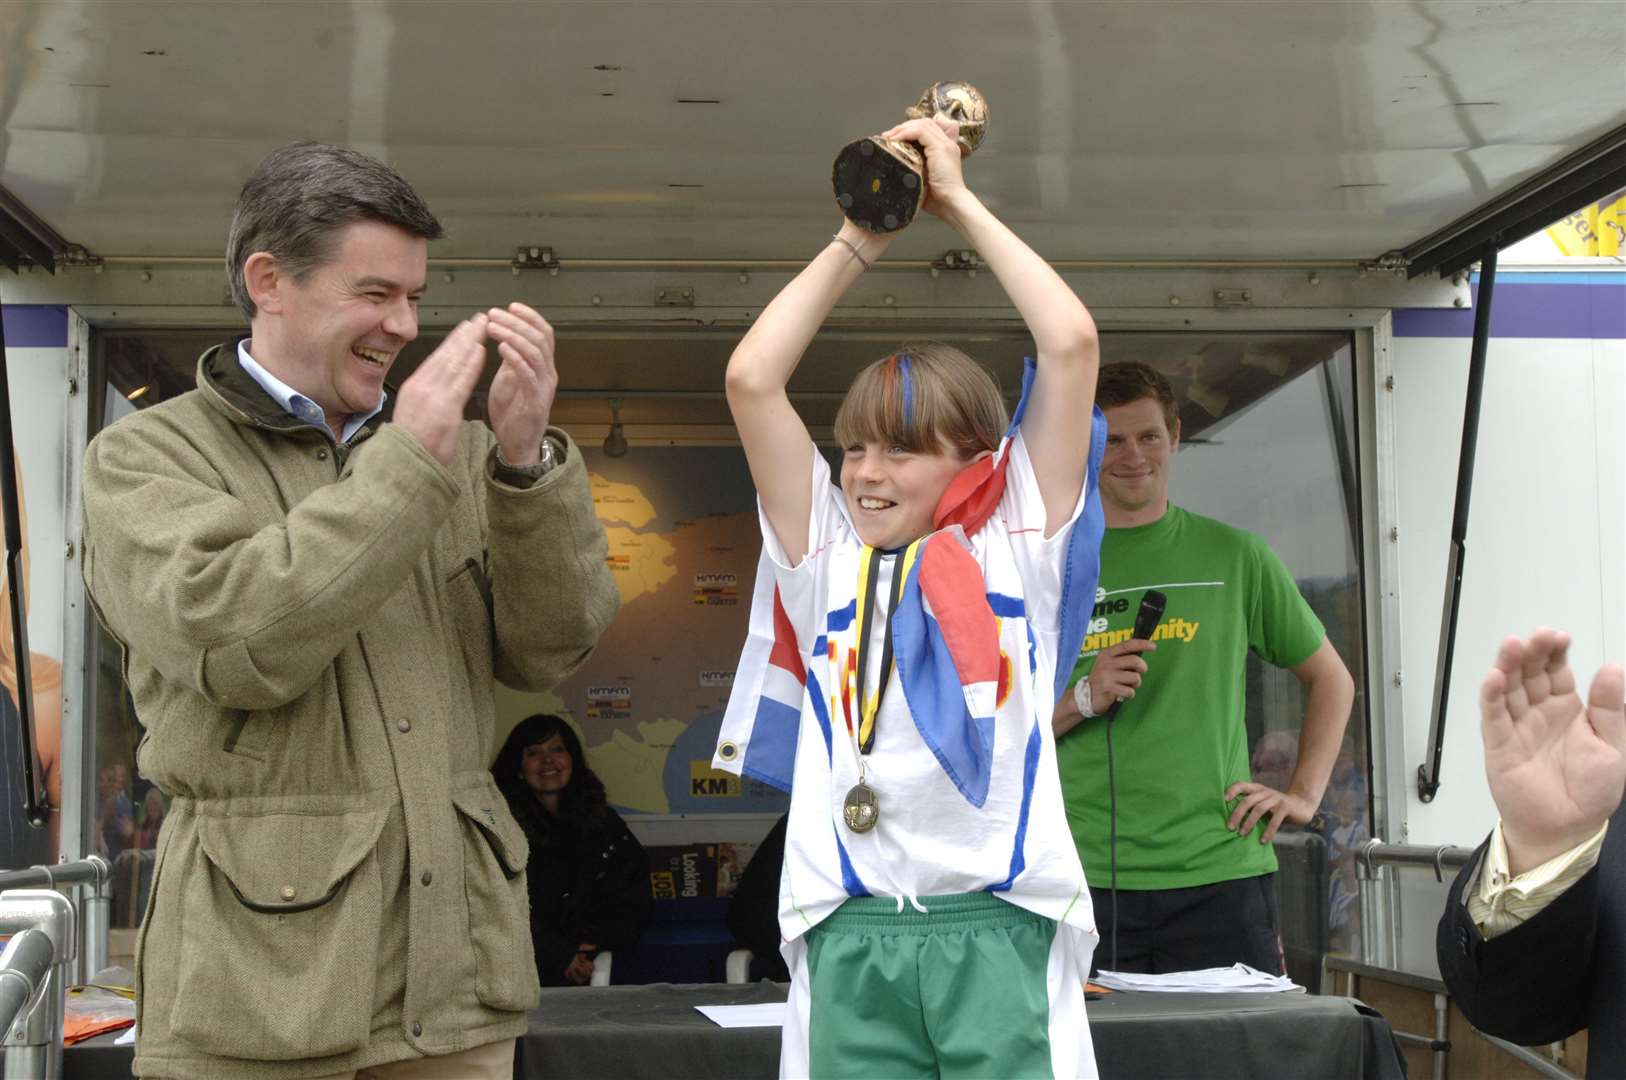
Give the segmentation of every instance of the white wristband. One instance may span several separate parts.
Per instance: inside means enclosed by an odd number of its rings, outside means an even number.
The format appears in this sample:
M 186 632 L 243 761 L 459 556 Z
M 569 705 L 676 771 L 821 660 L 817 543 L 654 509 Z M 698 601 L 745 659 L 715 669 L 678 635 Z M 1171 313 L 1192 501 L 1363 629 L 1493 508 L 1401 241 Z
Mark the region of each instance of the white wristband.
M 1097 715 L 1092 706 L 1092 697 L 1087 675 L 1076 682 L 1072 689 L 1073 700 L 1084 718 L 1090 718 Z

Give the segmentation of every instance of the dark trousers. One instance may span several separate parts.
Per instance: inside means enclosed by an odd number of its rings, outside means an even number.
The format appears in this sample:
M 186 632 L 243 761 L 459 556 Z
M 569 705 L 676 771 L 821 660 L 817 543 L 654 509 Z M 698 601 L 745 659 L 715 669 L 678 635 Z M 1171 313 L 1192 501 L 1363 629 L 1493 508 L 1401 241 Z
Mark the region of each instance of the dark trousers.
M 1117 960 L 1113 962 L 1113 915 L 1110 889 L 1090 888 L 1100 939 L 1091 968 L 1150 974 L 1229 966 L 1239 961 L 1271 975 L 1284 973 L 1274 873 L 1201 886 L 1163 890 L 1117 890 Z

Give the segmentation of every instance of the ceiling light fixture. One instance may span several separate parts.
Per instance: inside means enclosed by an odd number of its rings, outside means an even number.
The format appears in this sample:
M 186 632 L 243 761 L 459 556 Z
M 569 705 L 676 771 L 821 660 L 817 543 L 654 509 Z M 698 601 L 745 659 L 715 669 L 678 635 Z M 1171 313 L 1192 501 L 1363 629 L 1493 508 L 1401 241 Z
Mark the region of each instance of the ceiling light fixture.
M 612 414 L 612 424 L 602 446 L 603 452 L 610 458 L 622 458 L 628 453 L 629 445 L 619 416 L 620 398 L 612 397 L 608 399 Z

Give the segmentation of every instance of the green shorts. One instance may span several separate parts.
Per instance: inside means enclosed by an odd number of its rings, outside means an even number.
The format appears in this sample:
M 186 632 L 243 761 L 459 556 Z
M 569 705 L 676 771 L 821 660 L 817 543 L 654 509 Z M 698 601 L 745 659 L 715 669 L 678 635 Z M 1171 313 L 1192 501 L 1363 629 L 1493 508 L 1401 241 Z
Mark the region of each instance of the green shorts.
M 897 1078 L 1052 1077 L 1050 969 L 1056 922 L 984 893 L 919 898 L 924 913 L 890 898 L 854 898 L 806 934 L 808 994 L 807 1066 L 811 1077 Z M 1063 996 L 1077 1001 L 1076 1023 L 1083 1024 L 1082 986 L 1060 987 Z

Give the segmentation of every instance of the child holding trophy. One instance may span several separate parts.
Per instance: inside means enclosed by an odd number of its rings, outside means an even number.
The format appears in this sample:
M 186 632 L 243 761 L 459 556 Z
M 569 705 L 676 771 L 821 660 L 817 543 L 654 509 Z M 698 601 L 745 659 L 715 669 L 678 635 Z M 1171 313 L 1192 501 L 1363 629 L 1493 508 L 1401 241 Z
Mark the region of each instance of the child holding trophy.
M 1050 720 L 1058 684 L 1077 654 L 1094 601 L 1103 519 L 1095 484 L 1106 434 L 1100 410 L 1091 411 L 1099 347 L 1092 317 L 1060 277 L 965 187 L 955 120 L 942 115 L 911 119 L 877 138 L 916 144 L 924 157 L 920 207 L 954 228 L 997 278 L 1028 325 L 1036 346 L 1011 423 L 992 377 L 960 351 L 939 344 L 907 347 L 866 367 L 852 383 L 834 423 L 842 458 L 839 489 L 785 392 L 790 375 L 838 299 L 885 250 L 892 236 L 847 222 L 810 264 L 776 296 L 731 356 L 726 392 L 760 499 L 764 543 L 751 626 L 713 764 L 792 791 L 780 900 L 780 924 L 792 980 L 782 1045 L 781 1076 L 1096 1076 L 1082 989 L 1097 938 L 1089 894 L 1063 812 Z

